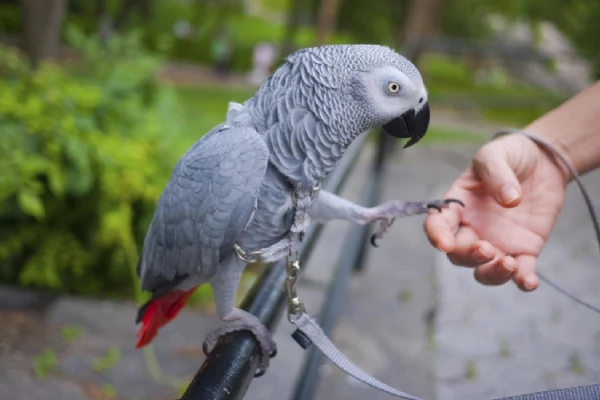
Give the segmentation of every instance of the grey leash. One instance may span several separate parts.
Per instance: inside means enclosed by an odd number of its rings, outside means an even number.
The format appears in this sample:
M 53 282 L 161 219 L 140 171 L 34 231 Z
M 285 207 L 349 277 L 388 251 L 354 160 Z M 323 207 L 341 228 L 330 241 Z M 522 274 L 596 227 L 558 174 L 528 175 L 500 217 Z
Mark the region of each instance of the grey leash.
M 343 354 L 327 336 L 316 321 L 306 313 L 305 306 L 298 296 L 296 290 L 296 284 L 299 278 L 300 267 L 296 253 L 296 261 L 292 261 L 289 254 L 287 258 L 287 278 L 285 284 L 285 290 L 288 297 L 288 320 L 299 329 L 292 336 L 305 350 L 312 343 L 321 351 L 324 356 L 352 377 L 374 388 L 387 393 L 397 398 L 412 400 L 425 400 L 394 388 L 380 381 L 357 366 Z M 599 246 L 600 246 L 600 229 L 594 208 L 589 195 L 580 179 L 579 175 L 566 159 L 546 140 L 521 130 L 506 129 L 495 134 L 492 139 L 509 134 L 520 133 L 548 150 L 565 164 L 573 176 L 581 191 L 591 215 Z M 600 400 L 600 385 L 591 385 L 591 386 L 554 390 L 527 395 L 513 397 L 509 399 L 536 400 Z M 600 309 L 574 296 L 538 272 L 540 279 L 561 293 L 587 308 L 600 314 Z
M 395 397 L 411 400 L 425 400 L 396 389 L 378 380 L 357 366 L 343 354 L 327 336 L 317 322 L 310 316 L 306 312 L 304 304 L 297 294 L 296 289 L 296 284 L 299 278 L 300 267 L 297 253 L 295 261 L 291 261 L 291 255 L 287 256 L 286 264 L 287 278 L 285 282 L 284 288 L 288 297 L 288 305 L 287 316 L 289 321 L 296 326 L 303 335 L 293 334 L 293 338 L 305 349 L 312 343 L 332 362 L 349 375 L 362 382 L 375 388 L 385 392 Z

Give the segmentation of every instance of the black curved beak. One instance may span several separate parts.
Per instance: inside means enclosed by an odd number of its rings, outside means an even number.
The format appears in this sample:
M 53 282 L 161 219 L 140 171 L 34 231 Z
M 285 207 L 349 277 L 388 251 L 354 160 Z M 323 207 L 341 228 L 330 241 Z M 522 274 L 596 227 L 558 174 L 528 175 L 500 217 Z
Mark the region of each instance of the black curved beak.
M 397 138 L 402 138 L 409 139 L 403 147 L 403 148 L 407 148 L 419 142 L 423 137 L 427 131 L 430 120 L 430 110 L 428 104 L 426 102 L 417 114 L 414 110 L 410 110 L 399 117 L 394 119 L 381 127 L 390 135 Z

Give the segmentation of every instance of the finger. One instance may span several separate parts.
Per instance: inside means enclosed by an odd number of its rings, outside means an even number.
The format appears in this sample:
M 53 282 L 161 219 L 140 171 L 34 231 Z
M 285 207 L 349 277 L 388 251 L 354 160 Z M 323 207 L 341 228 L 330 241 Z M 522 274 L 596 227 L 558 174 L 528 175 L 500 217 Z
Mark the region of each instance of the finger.
M 454 250 L 448 254 L 448 258 L 453 264 L 458 266 L 473 267 L 489 262 L 495 258 L 496 254 L 496 249 L 488 242 L 480 240 L 476 232 L 471 227 L 465 226 L 460 227 L 455 236 L 455 241 L 456 241 Z
M 510 256 L 498 256 L 493 261 L 480 266 L 475 269 L 474 276 L 477 281 L 484 285 L 495 286 L 504 284 L 510 280 L 516 272 L 518 268 L 518 264 L 516 259 Z
M 507 152 L 497 145 L 491 147 L 491 143 L 479 149 L 473 160 L 473 169 L 475 174 L 480 180 L 490 195 L 495 199 L 497 203 L 505 207 L 512 207 L 516 206 L 520 203 L 522 195 L 519 181 L 513 169 L 509 163 Z
M 539 279 L 536 273 L 536 259 L 534 256 L 525 255 L 517 257 L 518 267 L 513 279 L 515 283 L 521 290 L 529 292 L 535 290 L 539 285 Z
M 424 224 L 424 229 L 430 243 L 439 250 L 446 253 L 453 251 L 455 246 L 455 240 L 454 231 L 458 228 L 460 219 L 459 208 L 461 207 L 449 207 L 441 213 L 434 211 L 430 212 L 426 218 Z

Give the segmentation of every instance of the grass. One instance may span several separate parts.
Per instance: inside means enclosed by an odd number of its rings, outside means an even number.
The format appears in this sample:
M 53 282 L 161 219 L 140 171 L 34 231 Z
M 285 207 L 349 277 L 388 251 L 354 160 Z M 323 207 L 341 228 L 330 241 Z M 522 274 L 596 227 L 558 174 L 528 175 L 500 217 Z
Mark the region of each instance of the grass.
M 564 96 L 548 90 L 530 85 L 514 83 L 502 72 L 497 69 L 487 71 L 487 78 L 478 80 L 474 79 L 473 74 L 466 63 L 458 59 L 433 54 L 425 56 L 421 64 L 421 71 L 428 88 L 430 103 L 443 103 L 450 106 L 459 107 L 467 106 L 479 110 L 484 120 L 516 126 L 521 126 L 529 123 L 566 100 Z
M 485 135 L 469 130 L 461 130 L 454 128 L 450 128 L 443 126 L 435 126 L 430 126 L 430 127 L 427 133 L 419 144 L 440 144 L 444 143 L 461 144 L 475 144 L 479 145 L 484 144 L 487 139 Z
M 116 347 L 110 347 L 105 355 L 92 359 L 91 364 L 93 370 L 98 372 L 108 370 L 114 367 L 119 361 L 121 357 L 121 350 Z
M 58 363 L 58 359 L 55 352 L 51 349 L 44 349 L 42 353 L 38 354 L 34 359 L 33 364 L 33 369 L 36 377 L 41 378 L 45 377 L 49 373 L 57 367 Z
M 186 126 L 186 130 L 189 134 L 195 140 L 200 137 L 218 124 L 224 121 L 228 107 L 229 101 L 242 102 L 253 96 L 254 90 L 250 89 L 238 89 L 224 88 L 215 86 L 213 87 L 183 88 L 177 88 L 176 92 L 179 98 L 182 109 L 182 115 L 185 120 Z
M 488 70 L 487 78 L 477 81 L 473 78 L 473 73 L 466 63 L 456 58 L 434 54 L 430 54 L 423 57 L 420 69 L 428 87 L 429 94 L 438 95 L 448 93 L 458 94 L 496 96 L 502 95 L 523 96 L 541 96 L 560 97 L 555 92 L 531 85 L 513 83 L 500 69 Z

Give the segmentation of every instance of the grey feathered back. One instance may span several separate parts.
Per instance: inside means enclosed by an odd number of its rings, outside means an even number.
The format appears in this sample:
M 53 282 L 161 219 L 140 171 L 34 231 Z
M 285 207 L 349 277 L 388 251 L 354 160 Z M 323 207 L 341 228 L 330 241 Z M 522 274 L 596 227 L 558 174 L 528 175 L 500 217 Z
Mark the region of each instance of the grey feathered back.
M 269 154 L 263 139 L 251 128 L 219 126 L 195 143 L 183 156 L 174 169 L 170 180 L 162 193 L 145 239 L 139 271 L 143 290 L 157 290 L 162 282 L 172 281 L 177 277 L 192 275 L 209 279 L 214 275 L 219 264 L 225 256 L 231 254 L 235 240 L 251 218 L 256 206 L 256 201 L 267 165 Z

